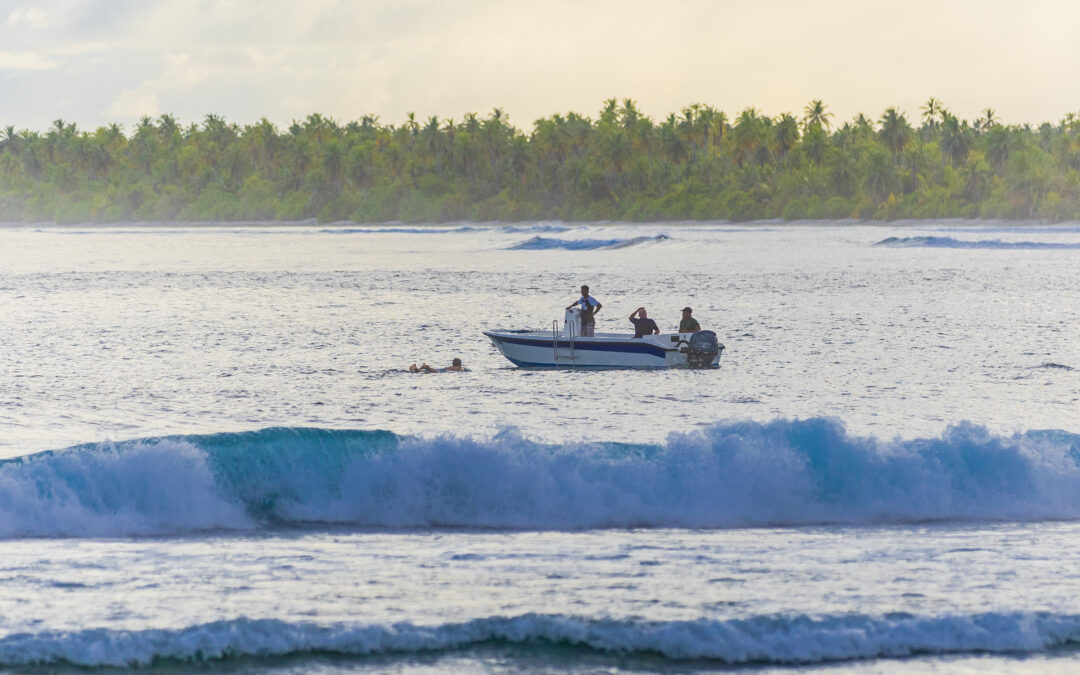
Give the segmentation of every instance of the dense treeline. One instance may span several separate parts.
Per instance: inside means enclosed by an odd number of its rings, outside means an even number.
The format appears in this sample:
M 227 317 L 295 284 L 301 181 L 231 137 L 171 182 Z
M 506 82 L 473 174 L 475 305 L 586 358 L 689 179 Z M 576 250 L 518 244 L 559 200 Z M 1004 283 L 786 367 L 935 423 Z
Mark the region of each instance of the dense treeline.
M 0 128 L 0 220 L 110 221 L 306 219 L 372 221 L 520 220 L 529 219 L 602 220 L 809 218 L 1007 218 L 1080 219 L 1080 117 L 1070 114 L 1057 124 L 1005 126 L 989 108 L 977 121 L 961 120 L 931 98 L 916 121 L 892 107 L 874 121 L 863 115 L 837 126 L 822 101 L 811 101 L 800 117 L 787 113 L 771 118 L 750 107 L 733 119 L 709 106 L 693 105 L 658 122 L 640 113 L 633 100 L 607 100 L 596 120 L 573 113 L 537 120 L 528 134 L 513 127 L 498 108 L 485 118 L 470 113 L 461 121 L 409 117 L 402 125 L 384 125 L 371 115 L 343 125 L 316 113 L 282 131 L 266 120 L 242 127 L 210 114 L 201 123 L 183 126 L 171 115 L 143 119 L 128 137 L 117 123 L 87 133 L 59 119 L 45 132 Z

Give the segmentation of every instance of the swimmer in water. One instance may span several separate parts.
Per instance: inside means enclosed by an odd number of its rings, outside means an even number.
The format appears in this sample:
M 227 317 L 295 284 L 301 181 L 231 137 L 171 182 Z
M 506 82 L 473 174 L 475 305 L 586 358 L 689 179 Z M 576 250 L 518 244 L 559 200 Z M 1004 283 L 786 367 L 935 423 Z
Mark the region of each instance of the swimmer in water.
M 421 364 L 419 367 L 414 363 L 409 366 L 409 372 L 414 373 L 458 372 L 462 372 L 466 371 L 460 358 L 454 358 L 452 361 L 452 365 L 441 369 L 436 369 L 425 363 Z

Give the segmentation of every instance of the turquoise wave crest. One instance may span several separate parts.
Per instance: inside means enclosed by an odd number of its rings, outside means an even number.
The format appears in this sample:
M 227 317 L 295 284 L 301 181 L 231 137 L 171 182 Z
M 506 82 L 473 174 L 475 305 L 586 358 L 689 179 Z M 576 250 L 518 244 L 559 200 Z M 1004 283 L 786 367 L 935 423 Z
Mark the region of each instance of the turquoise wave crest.
M 0 537 L 154 535 L 209 530 L 333 524 L 361 528 L 493 528 L 559 530 L 641 527 L 720 528 L 814 524 L 859 524 L 950 520 L 1015 521 L 1080 518 L 1080 435 L 1058 430 L 1035 430 L 1001 436 L 971 422 L 951 426 L 938 437 L 905 440 L 853 435 L 836 419 L 719 422 L 692 433 L 671 433 L 664 444 L 646 445 L 613 442 L 537 443 L 510 429 L 486 439 L 447 436 L 419 438 L 378 430 L 271 428 L 249 432 L 169 436 L 75 446 L 0 462 Z

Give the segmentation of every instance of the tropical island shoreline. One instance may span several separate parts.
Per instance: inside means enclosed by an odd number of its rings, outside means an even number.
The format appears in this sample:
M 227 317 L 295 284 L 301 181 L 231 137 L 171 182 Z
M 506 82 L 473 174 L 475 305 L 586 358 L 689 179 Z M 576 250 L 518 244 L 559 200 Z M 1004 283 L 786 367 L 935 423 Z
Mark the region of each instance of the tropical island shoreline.
M 440 230 L 462 228 L 488 229 L 511 228 L 528 223 L 568 229 L 594 227 L 636 227 L 663 226 L 675 229 L 709 226 L 738 228 L 742 230 L 782 227 L 859 227 L 918 228 L 933 225 L 960 229 L 1001 228 L 1061 228 L 1080 227 L 1080 220 L 996 219 L 929 218 L 921 219 L 874 220 L 870 219 L 763 219 L 744 221 L 725 220 L 587 221 L 572 221 L 553 219 L 522 221 L 493 220 L 487 221 L 459 220 L 455 221 L 425 222 L 386 221 L 374 222 L 340 221 L 320 222 L 316 218 L 290 221 L 275 220 L 141 221 L 64 222 L 50 221 L 0 221 L 0 230 L 47 229 L 78 229 L 105 230 L 116 228 L 267 229 L 299 229 L 316 228 L 322 230 L 360 228 L 377 232 L 383 229 L 406 228 Z
M 694 104 L 657 122 L 640 112 L 632 99 L 606 100 L 596 120 L 572 112 L 538 119 L 528 134 L 513 126 L 499 108 L 484 118 L 472 113 L 459 122 L 431 116 L 423 123 L 410 114 L 401 125 L 383 124 L 371 115 L 343 124 L 315 113 L 281 131 L 266 119 L 243 127 L 213 114 L 184 127 L 174 116 L 144 117 L 129 137 L 118 123 L 85 132 L 60 119 L 44 133 L 0 126 L 0 222 L 111 223 L 351 222 L 355 224 L 555 221 L 572 222 L 775 222 L 830 221 L 873 222 L 964 220 L 1054 222 L 1080 220 L 1080 117 L 1070 113 L 1057 123 L 1003 125 L 990 108 L 975 120 L 961 120 L 933 97 L 922 108 L 917 127 L 902 111 L 890 107 L 874 121 L 863 114 L 837 125 L 824 102 L 811 100 L 800 116 L 785 112 L 772 118 L 750 107 L 732 119 L 711 106 Z

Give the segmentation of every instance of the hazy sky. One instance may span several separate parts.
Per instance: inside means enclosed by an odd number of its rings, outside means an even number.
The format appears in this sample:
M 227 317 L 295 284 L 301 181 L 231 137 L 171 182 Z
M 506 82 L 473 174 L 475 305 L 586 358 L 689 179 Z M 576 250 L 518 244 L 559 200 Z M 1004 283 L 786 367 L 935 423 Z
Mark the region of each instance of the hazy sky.
M 315 111 L 345 122 L 373 112 L 384 122 L 400 123 L 407 112 L 455 118 L 501 106 L 516 126 L 528 130 L 537 117 L 573 110 L 594 117 L 605 98 L 634 98 L 644 112 L 658 119 L 695 101 L 712 105 L 733 116 L 749 105 L 771 115 L 801 111 L 809 99 L 822 98 L 840 121 L 864 112 L 876 119 L 887 106 L 899 106 L 914 121 L 927 97 L 936 96 L 961 117 L 972 118 L 989 106 L 1007 123 L 1055 121 L 1080 107 L 1080 4 L 1074 0 L 980 1 L 781 0 L 707 1 L 580 0 L 439 2 L 419 0 L 0 0 L 0 125 L 44 130 L 58 117 L 89 128 L 114 120 L 130 128 L 141 115 L 175 114 L 186 124 L 212 112 L 244 124 L 265 116 L 280 126 Z

